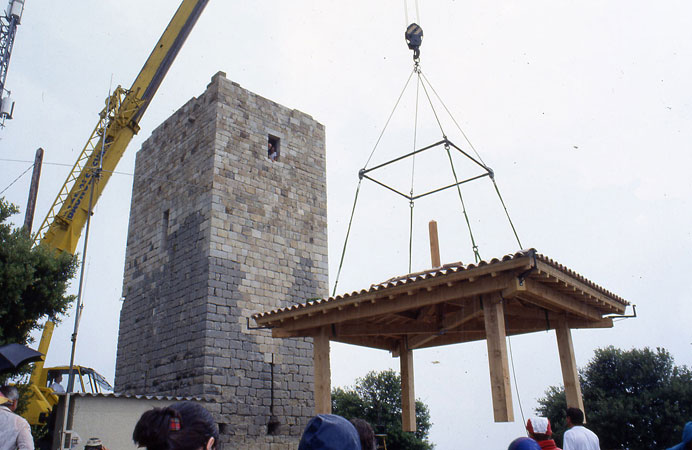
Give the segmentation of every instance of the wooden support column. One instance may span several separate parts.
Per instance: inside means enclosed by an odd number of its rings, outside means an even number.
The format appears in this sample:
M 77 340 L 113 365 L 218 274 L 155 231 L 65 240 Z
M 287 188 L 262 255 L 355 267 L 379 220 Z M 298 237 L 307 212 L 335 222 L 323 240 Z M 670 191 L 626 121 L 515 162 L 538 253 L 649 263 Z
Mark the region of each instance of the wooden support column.
M 331 383 L 330 360 L 330 346 L 329 331 L 328 327 L 322 327 L 318 335 L 313 337 L 314 367 L 314 388 L 315 414 L 331 414 Z
M 402 340 L 400 350 L 401 393 L 402 405 L 402 430 L 405 432 L 416 432 L 415 400 L 414 375 L 413 354 L 413 350 L 408 349 Z
M 564 319 L 557 323 L 556 330 L 556 334 L 560 361 L 565 389 L 567 407 L 575 407 L 584 411 L 582 395 L 579 380 L 570 328 L 568 324 Z
M 501 294 L 482 295 L 482 301 L 485 323 L 486 338 L 487 344 L 494 418 L 495 422 L 509 422 L 514 421 L 509 372 L 504 314 L 504 307 Z
M 435 268 L 441 267 L 441 263 L 439 245 L 437 226 L 437 222 L 432 219 L 429 223 L 430 250 L 431 254 L 431 259 L 432 267 Z

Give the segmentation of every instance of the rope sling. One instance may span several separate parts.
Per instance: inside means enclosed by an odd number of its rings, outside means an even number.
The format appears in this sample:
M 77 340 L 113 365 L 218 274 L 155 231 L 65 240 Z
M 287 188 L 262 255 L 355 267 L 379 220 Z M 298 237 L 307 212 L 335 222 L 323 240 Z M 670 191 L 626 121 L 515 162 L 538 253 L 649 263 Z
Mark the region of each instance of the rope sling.
M 481 262 L 480 250 L 475 238 L 466 204 L 461 188 L 462 184 L 487 176 L 492 182 L 519 248 L 523 248 L 515 227 L 512 221 L 495 179 L 493 170 L 484 163 L 480 155 L 420 67 L 420 47 L 423 35 L 422 28 L 414 23 L 407 27 L 405 37 L 408 46 L 413 52 L 414 66 L 405 83 L 363 167 L 358 173 L 359 177 L 333 289 L 332 296 L 336 295 L 338 285 L 352 228 L 361 186 L 363 179 L 367 179 L 407 199 L 409 204 L 408 270 L 412 272 L 413 229 L 415 201 L 423 197 L 443 191 L 455 187 L 468 233 L 473 254 L 476 263 Z M 373 167 L 368 167 L 393 117 L 415 74 L 416 79 L 415 110 L 413 132 L 413 150 L 409 153 Z M 441 145 L 445 149 L 454 183 L 419 194 L 415 193 L 416 155 Z M 410 188 L 407 194 L 375 178 L 372 174 L 376 170 L 400 161 L 411 157 L 411 179 Z M 421 88 L 434 117 L 442 137 L 437 143 L 417 149 L 420 99 Z M 433 102 L 433 96 L 441 105 L 473 152 L 475 157 L 464 151 L 449 140 Z M 456 150 L 484 170 L 483 174 L 460 180 L 451 151 Z

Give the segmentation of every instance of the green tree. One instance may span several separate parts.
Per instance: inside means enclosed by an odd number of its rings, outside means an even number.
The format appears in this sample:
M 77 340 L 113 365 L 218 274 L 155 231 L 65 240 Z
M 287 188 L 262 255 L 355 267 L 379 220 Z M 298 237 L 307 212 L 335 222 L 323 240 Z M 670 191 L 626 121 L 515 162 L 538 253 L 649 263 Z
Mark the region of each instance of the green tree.
M 598 435 L 603 449 L 625 449 L 638 450 L 670 447 L 680 441 L 682 428 L 692 415 L 692 371 L 686 366 L 675 366 L 673 357 L 664 349 L 658 348 L 654 351 L 648 348 L 625 351 L 611 347 L 596 350 L 594 358 L 580 372 L 580 380 L 586 411 L 588 427 Z M 566 427 L 565 418 L 566 401 L 563 388 L 552 386 L 546 392 L 546 397 L 539 399 L 538 413 L 550 419 L 559 443 Z
M 65 294 L 70 280 L 74 275 L 77 267 L 77 257 L 64 252 L 59 253 L 44 246 L 33 246 L 31 237 L 22 228 L 13 228 L 7 221 L 10 216 L 19 212 L 16 206 L 0 198 L 0 345 L 11 343 L 27 344 L 29 337 L 29 332 L 39 327 L 39 319 L 48 318 L 55 320 L 68 309 L 75 296 Z
M 340 415 L 348 419 L 359 418 L 366 420 L 371 424 L 377 434 L 386 434 L 387 450 L 431 450 L 435 446 L 428 441 L 428 436 L 431 425 L 429 409 L 421 400 L 416 400 L 416 418 L 417 430 L 413 433 L 402 432 L 401 401 L 401 378 L 393 369 L 381 372 L 370 371 L 365 377 L 357 379 L 354 388 L 336 388 L 332 390 L 332 409 L 334 414 Z

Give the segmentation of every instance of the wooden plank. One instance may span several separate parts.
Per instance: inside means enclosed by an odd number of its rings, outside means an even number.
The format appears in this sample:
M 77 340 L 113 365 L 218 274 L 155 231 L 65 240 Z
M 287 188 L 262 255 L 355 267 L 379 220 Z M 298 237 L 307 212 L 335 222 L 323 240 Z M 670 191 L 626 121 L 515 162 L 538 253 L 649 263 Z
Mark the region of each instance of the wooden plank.
M 398 351 L 398 339 L 388 339 L 380 337 L 370 336 L 335 336 L 330 340 L 348 344 L 388 351 L 393 353 Z
M 534 280 L 528 279 L 524 282 L 527 288 L 527 295 L 522 295 L 522 298 L 534 302 L 537 296 L 540 303 L 544 302 L 551 306 L 558 308 L 564 311 L 587 319 L 598 320 L 602 319 L 602 313 L 597 309 L 590 306 L 574 297 L 561 293 L 542 284 Z
M 504 315 L 504 310 L 501 296 L 497 294 L 487 295 L 482 296 L 484 314 L 490 376 L 493 411 L 495 422 L 512 422 L 514 418 L 509 376 L 509 367 L 506 342 Z
M 481 294 L 501 291 L 513 277 L 512 273 L 494 277 L 489 276 L 478 280 L 473 283 L 456 284 L 451 287 L 444 285 L 431 292 L 420 291 L 412 295 L 403 296 L 392 299 L 383 299 L 374 304 L 367 302 L 362 302 L 358 308 L 346 307 L 341 310 L 334 308 L 324 314 L 316 314 L 311 317 L 297 317 L 293 320 L 276 323 L 276 328 L 280 328 L 286 331 L 293 331 L 364 319 L 370 317 L 396 313 L 429 305 L 445 302 L 450 300 L 476 296 Z
M 462 331 L 449 331 L 444 334 L 436 336 L 431 340 L 419 346 L 418 348 L 431 348 L 440 346 L 451 345 L 469 342 L 484 340 L 486 339 L 485 331 L 473 330 L 471 331 L 466 330 Z
M 414 372 L 413 359 L 413 351 L 406 348 L 403 341 L 401 345 L 400 358 L 401 386 L 402 412 L 402 430 L 405 432 L 416 432 L 415 402 Z
M 566 321 L 558 321 L 556 329 L 556 335 L 566 397 L 567 407 L 575 407 L 584 411 L 583 399 L 581 391 L 570 329 Z
M 432 219 L 429 223 L 430 253 L 431 251 L 431 264 L 433 268 L 441 267 L 440 253 L 438 235 L 437 226 L 437 222 Z
M 325 326 L 318 335 L 313 336 L 314 380 L 315 414 L 331 414 L 331 392 L 330 353 L 329 330 Z
M 506 320 L 506 332 L 508 335 L 529 332 L 534 332 L 545 331 L 554 329 L 558 326 L 558 322 L 555 318 L 555 315 L 552 315 L 552 319 L 547 323 L 544 318 L 535 319 L 523 318 L 517 318 L 507 315 Z M 570 328 L 613 328 L 612 319 L 603 319 L 599 321 L 589 321 L 582 319 L 571 319 L 567 322 Z
M 417 349 L 428 348 L 477 341 L 486 339 L 486 334 L 484 329 L 477 328 L 476 326 L 470 327 L 465 326 L 464 330 L 453 330 L 444 332 L 444 334 L 439 334 L 424 343 L 417 343 Z M 568 324 L 572 328 L 612 328 L 612 319 L 604 319 L 598 322 L 571 319 Z M 531 333 L 545 330 L 544 321 L 541 326 L 537 326 L 533 329 L 527 328 L 520 329 L 516 328 L 507 329 L 506 335 L 515 335 Z M 417 339 L 417 337 L 412 337 L 411 340 Z M 551 329 L 555 328 L 554 324 Z M 399 356 L 397 352 L 395 356 Z
M 371 336 L 394 335 L 403 335 L 433 333 L 439 331 L 439 327 L 434 324 L 422 322 L 397 324 L 376 324 L 364 322 L 365 323 L 347 324 L 340 324 L 336 326 L 335 336 Z

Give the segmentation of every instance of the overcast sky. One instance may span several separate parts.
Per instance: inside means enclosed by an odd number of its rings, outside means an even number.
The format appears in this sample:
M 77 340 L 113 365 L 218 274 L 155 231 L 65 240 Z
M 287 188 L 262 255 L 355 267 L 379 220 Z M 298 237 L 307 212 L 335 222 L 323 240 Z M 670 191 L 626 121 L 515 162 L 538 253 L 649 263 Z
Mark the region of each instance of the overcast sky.
M 688 1 L 428 1 L 420 0 L 420 21 L 425 33 L 421 57 L 422 69 L 495 176 L 522 242 L 637 305 L 638 318 L 618 321 L 613 329 L 573 331 L 578 366 L 586 365 L 596 347 L 666 347 L 680 364 L 692 365 L 690 266 L 692 255 L 692 151 L 692 4 Z M 76 360 L 113 379 L 126 237 L 135 153 L 154 128 L 193 96 L 201 95 L 213 74 L 220 70 L 243 87 L 286 106 L 306 112 L 326 126 L 327 136 L 330 280 L 333 285 L 360 169 L 365 163 L 412 68 L 411 53 L 404 44 L 405 15 L 402 1 L 252 1 L 211 0 L 148 110 L 135 137 L 96 208 L 86 261 L 85 306 Z M 0 190 L 30 167 L 37 147 L 46 149 L 34 228 L 38 227 L 92 130 L 109 91 L 119 84 L 129 87 L 177 7 L 177 0 L 56 2 L 27 0 L 23 21 L 19 28 L 6 84 L 16 102 L 15 116 L 0 133 Z M 493 424 L 485 341 L 415 352 L 416 395 L 432 409 L 432 440 L 440 450 L 477 447 L 502 448 L 523 432 L 518 400 L 528 417 L 548 386 L 562 383 L 554 332 L 512 338 L 516 383 L 512 380 L 516 423 Z M 408 203 L 371 183 L 363 183 L 338 292 L 353 291 L 408 271 Z M 442 262 L 474 261 L 457 196 L 442 194 L 415 203 L 413 271 L 430 267 L 426 221 L 438 220 Z M 468 213 L 483 259 L 503 256 L 518 249 L 491 184 L 484 178 L 464 190 Z M 388 353 L 334 344 L 332 352 L 332 381 L 335 386 L 349 385 L 369 371 L 399 366 Z M 407 91 L 369 166 L 412 150 L 415 90 Z M 56 331 L 47 360 L 48 365 L 68 363 L 72 319 L 66 318 Z M 417 191 L 449 177 L 449 165 L 425 167 L 422 160 L 414 178 Z M 416 140 L 422 146 L 439 140 L 441 134 L 428 110 L 421 106 Z M 2 195 L 24 209 L 30 176 L 28 172 Z M 412 167 L 404 165 L 389 175 L 409 190 Z M 465 143 L 457 130 L 450 125 L 444 130 L 454 143 Z

